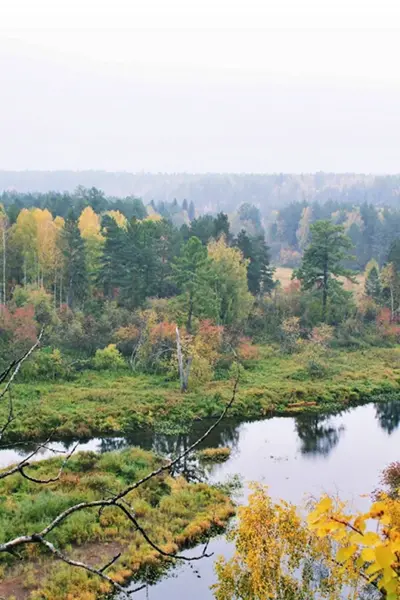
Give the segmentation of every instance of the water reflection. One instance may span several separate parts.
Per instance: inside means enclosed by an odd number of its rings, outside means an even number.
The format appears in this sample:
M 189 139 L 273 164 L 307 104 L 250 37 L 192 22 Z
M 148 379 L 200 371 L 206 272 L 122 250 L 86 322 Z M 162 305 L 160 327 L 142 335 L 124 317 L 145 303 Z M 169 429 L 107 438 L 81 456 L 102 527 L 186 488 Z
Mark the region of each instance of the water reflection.
M 331 420 L 329 416 L 319 415 L 312 415 L 306 414 L 295 417 L 295 429 L 300 441 L 300 452 L 304 455 L 321 455 L 325 457 L 337 446 L 341 436 L 345 429 L 344 425 L 335 425 Z
M 400 423 L 400 400 L 392 400 L 386 402 L 380 403 L 375 405 L 376 411 L 376 416 L 381 427 L 385 431 L 390 435 L 399 427 Z

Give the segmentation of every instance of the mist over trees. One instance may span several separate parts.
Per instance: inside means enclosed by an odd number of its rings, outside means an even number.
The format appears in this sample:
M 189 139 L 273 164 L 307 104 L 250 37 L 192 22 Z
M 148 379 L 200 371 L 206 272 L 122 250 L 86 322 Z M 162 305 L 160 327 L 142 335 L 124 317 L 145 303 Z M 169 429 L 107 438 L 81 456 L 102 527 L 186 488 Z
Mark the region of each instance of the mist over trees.
M 186 199 L 190 218 L 194 218 L 190 201 L 194 203 L 199 212 L 235 212 L 241 204 L 249 203 L 258 207 L 263 216 L 267 216 L 271 209 L 280 209 L 291 202 L 318 202 L 323 203 L 330 201 L 360 205 L 366 202 L 378 206 L 397 207 L 400 190 L 400 175 L 379 176 L 349 173 L 273 174 L 206 173 L 202 174 L 182 173 L 138 173 L 94 171 L 0 171 L 0 191 L 13 191 L 28 193 L 44 193 L 51 190 L 61 193 L 65 191 L 71 193 L 79 186 L 101 188 L 107 196 L 124 197 L 133 195 L 142 198 L 146 205 L 153 199 L 157 202 L 172 202 L 175 197 L 180 204 Z

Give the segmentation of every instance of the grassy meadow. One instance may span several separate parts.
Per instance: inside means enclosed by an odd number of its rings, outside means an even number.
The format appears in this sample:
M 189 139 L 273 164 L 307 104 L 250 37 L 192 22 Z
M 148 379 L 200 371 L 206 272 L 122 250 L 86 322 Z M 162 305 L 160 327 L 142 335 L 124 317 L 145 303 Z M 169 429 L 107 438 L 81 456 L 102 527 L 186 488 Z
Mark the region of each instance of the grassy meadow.
M 141 428 L 150 427 L 163 431 L 177 427 L 183 429 L 194 420 L 218 416 L 232 393 L 232 380 L 215 380 L 182 394 L 177 381 L 166 381 L 165 377 L 160 376 L 108 371 L 86 371 L 71 381 L 19 383 L 13 387 L 16 418 L 9 430 L 8 439 L 31 440 L 44 438 L 55 429 L 57 438 L 73 437 L 82 439 L 94 436 L 129 434 Z M 273 347 L 263 346 L 260 350 L 260 358 L 242 372 L 236 400 L 230 412 L 231 418 L 259 418 L 274 414 L 291 414 L 304 411 L 326 412 L 400 393 L 400 348 L 374 348 L 354 350 L 330 350 L 325 359 L 326 368 L 321 378 L 316 377 L 307 369 L 308 359 L 306 353 L 284 355 Z M 7 410 L 5 405 L 0 411 L 0 419 L 4 419 Z

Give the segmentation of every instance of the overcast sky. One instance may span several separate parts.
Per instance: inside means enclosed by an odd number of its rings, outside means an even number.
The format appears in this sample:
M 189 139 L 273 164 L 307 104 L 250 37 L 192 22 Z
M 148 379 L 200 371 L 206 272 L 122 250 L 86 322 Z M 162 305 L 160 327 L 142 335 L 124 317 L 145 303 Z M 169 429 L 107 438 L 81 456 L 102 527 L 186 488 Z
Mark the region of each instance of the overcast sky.
M 0 169 L 86 169 L 170 171 L 302 172 L 317 171 L 400 172 L 400 2 L 388 0 L 275 0 L 78 0 L 0 0 Z

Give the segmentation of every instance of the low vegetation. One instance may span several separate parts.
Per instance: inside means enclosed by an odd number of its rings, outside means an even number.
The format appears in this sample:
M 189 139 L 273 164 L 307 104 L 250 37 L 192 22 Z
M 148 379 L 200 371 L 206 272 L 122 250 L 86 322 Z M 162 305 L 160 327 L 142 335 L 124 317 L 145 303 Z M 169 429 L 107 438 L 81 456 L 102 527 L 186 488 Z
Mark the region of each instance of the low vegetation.
M 69 460 L 59 481 L 44 487 L 27 480 L 18 473 L 0 481 L 0 543 L 17 536 L 39 531 L 62 511 L 77 503 L 102 498 L 105 494 L 118 492 L 128 483 L 139 479 L 160 464 L 161 459 L 136 447 L 118 452 L 111 452 L 101 455 L 91 452 L 80 452 Z M 233 513 L 233 507 L 228 497 L 219 490 L 202 483 L 189 485 L 183 478 L 164 475 L 151 480 L 145 485 L 131 492 L 126 499 L 148 536 L 166 552 L 173 553 L 198 541 L 211 531 L 222 528 Z M 120 584 L 139 574 L 145 575 L 161 566 L 162 561 L 158 552 L 151 548 L 122 513 L 115 508 L 110 507 L 99 513 L 98 509 L 73 514 L 47 537 L 59 548 L 68 550 L 69 555 L 75 558 L 90 557 L 92 564 L 103 565 L 118 551 L 123 554 L 114 567 L 109 568 L 108 574 Z M 19 600 L 23 598 L 39 600 L 69 600 L 73 599 L 96 600 L 110 590 L 109 585 L 97 577 L 65 565 L 58 564 L 33 544 L 24 549 L 19 558 L 29 558 L 29 562 L 22 562 L 10 554 L 1 554 L 0 571 L 0 596 L 10 598 L 18 593 Z M 61 465 L 63 459 L 58 457 L 33 464 L 25 470 L 32 478 L 43 479 L 54 477 Z
M 84 438 L 96 435 L 129 434 L 140 428 L 151 427 L 161 430 L 184 430 L 194 420 L 218 416 L 231 393 L 232 385 L 230 380 L 215 380 L 183 395 L 176 381 L 167 381 L 162 376 L 139 374 L 135 375 L 126 370 L 122 372 L 114 371 L 90 371 L 77 376 L 75 380 L 60 383 L 44 381 L 17 384 L 14 388 L 15 413 L 19 415 L 8 430 L 8 439 L 42 439 L 56 428 L 58 436 Z M 400 396 L 400 348 L 375 348 L 354 351 L 330 350 L 313 362 L 307 349 L 291 354 L 282 354 L 279 349 L 265 346 L 260 348 L 260 358 L 252 363 L 252 367 L 242 372 L 238 397 L 230 412 L 232 418 L 258 418 L 275 414 L 291 414 L 305 411 L 322 412 L 340 410 L 360 403 Z M 0 420 L 6 416 L 7 407 L 3 405 L 0 411 Z M 323 377 L 318 376 L 323 368 Z
M 210 463 L 219 463 L 224 462 L 229 459 L 231 453 L 231 449 L 227 447 L 220 447 L 216 448 L 206 448 L 198 452 L 198 457 L 201 462 Z

